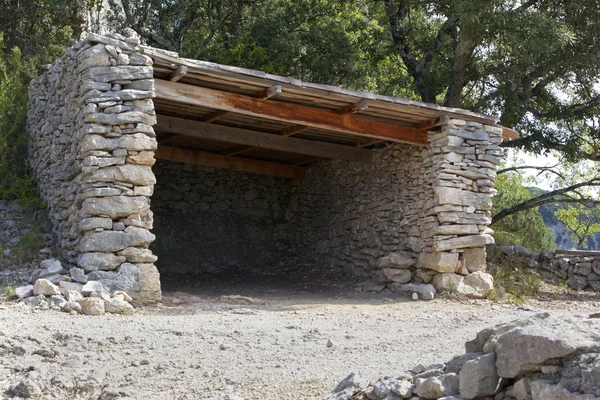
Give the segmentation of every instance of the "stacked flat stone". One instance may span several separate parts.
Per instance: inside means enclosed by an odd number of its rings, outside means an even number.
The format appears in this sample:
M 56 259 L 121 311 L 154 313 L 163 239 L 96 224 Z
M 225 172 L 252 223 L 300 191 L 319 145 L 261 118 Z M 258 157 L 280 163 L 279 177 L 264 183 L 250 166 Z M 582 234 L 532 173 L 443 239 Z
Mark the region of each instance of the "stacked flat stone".
M 201 228 L 210 234 L 216 231 L 233 238 L 227 246 L 244 248 L 243 253 L 223 251 L 214 255 L 214 243 L 186 234 L 186 252 L 200 251 L 190 262 L 196 272 L 219 272 L 220 266 L 265 271 L 267 264 L 281 270 L 314 271 L 331 274 L 349 273 L 365 277 L 379 277 L 381 258 L 408 250 L 417 261 L 411 268 L 411 283 L 436 285 L 440 288 L 472 286 L 473 282 L 489 284 L 489 275 L 485 274 L 485 245 L 493 242 L 489 228 L 495 169 L 499 161 L 502 129 L 472 121 L 450 119 L 448 123 L 429 133 L 429 145 L 425 148 L 401 144 L 387 144 L 373 151 L 373 161 L 368 164 L 338 160 L 321 160 L 307 167 L 305 179 L 299 181 L 254 177 L 237 172 L 218 172 L 219 177 L 233 182 L 210 184 L 214 169 L 164 163 L 156 170 L 164 181 L 159 183 L 158 210 L 181 211 L 181 216 L 171 212 L 164 220 L 189 222 L 188 215 L 215 215 Z M 129 293 L 139 301 L 155 301 L 161 297 L 155 257 L 148 247 L 155 237 L 150 231 L 154 222 L 149 200 L 156 182 L 152 167 L 157 144 L 153 127 L 155 122 L 152 62 L 136 39 L 90 34 L 85 40 L 71 48 L 42 75 L 31 82 L 29 121 L 31 162 L 44 200 L 48 203 L 55 237 L 64 252 L 61 258 L 74 276 L 84 276 Z M 228 225 L 227 213 L 251 217 Z M 251 247 L 252 240 L 270 231 L 272 244 L 259 240 Z M 165 269 L 169 264 L 169 247 L 164 247 Z M 239 183 L 248 190 L 244 193 L 231 187 Z M 168 189 L 177 180 L 178 189 Z M 266 229 L 265 221 L 276 227 Z M 402 282 L 409 275 L 403 271 Z
M 99 280 L 119 290 L 125 290 L 139 302 L 153 302 L 160 299 L 160 287 L 157 270 L 153 264 L 156 258 L 147 247 L 155 238 L 150 232 L 153 220 L 149 201 L 155 181 L 151 168 L 157 143 L 152 125 L 157 123 L 152 100 L 154 94 L 152 59 L 140 53 L 138 39 L 127 39 L 118 35 L 102 36 L 90 34 L 87 38 L 70 49 L 42 75 L 32 81 L 30 88 L 30 159 L 38 181 L 42 197 L 48 204 L 55 234 L 62 249 L 66 251 L 63 258 L 71 264 L 71 274 L 87 274 L 90 280 Z
M 411 229 L 409 242 L 411 249 L 419 255 L 417 268 L 433 270 L 442 274 L 456 274 L 462 276 L 485 270 L 486 264 L 485 245 L 493 243 L 492 230 L 487 227 L 491 222 L 492 198 L 495 194 L 494 183 L 496 176 L 495 170 L 500 161 L 501 152 L 498 146 L 502 141 L 502 129 L 472 121 L 450 119 L 449 123 L 443 126 L 439 132 L 429 132 L 430 144 L 425 155 L 422 171 L 431 187 L 422 191 L 423 205 L 419 220 Z M 461 278 L 452 276 L 457 280 Z
M 559 256 L 553 251 L 534 252 L 521 246 L 501 246 L 500 249 L 505 256 L 511 257 L 515 257 L 521 260 L 527 260 L 524 263 L 525 267 L 535 270 L 541 269 L 550 273 L 554 278 L 562 281 L 566 281 L 569 287 L 575 290 L 587 290 L 600 291 L 600 256 L 582 256 L 584 255 Z

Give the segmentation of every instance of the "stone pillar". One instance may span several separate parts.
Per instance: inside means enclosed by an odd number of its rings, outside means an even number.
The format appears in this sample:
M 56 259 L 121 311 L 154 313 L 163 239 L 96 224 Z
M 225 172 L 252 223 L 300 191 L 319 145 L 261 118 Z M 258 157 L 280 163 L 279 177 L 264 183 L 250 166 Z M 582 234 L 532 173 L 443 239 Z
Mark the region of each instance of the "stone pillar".
M 102 36 L 90 33 L 86 39 L 67 51 L 63 57 L 54 63 L 46 73 L 32 82 L 31 109 L 43 101 L 44 117 L 48 122 L 40 121 L 40 115 L 30 112 L 32 164 L 42 187 L 42 197 L 48 202 L 51 212 L 60 212 L 55 229 L 61 239 L 60 246 L 68 251 L 64 258 L 77 266 L 70 269 L 72 279 L 78 281 L 99 280 L 110 290 L 125 290 L 139 303 L 160 301 L 160 285 L 158 272 L 154 264 L 156 258 L 148 248 L 155 237 L 150 231 L 153 220 L 150 208 L 150 198 L 156 181 L 152 169 L 157 143 L 152 125 L 157 122 L 152 101 L 154 86 L 152 60 L 139 51 L 137 39 L 126 39 L 117 35 Z M 44 176 L 45 166 L 51 165 L 61 169 L 61 161 L 45 154 L 42 144 L 68 143 L 59 148 L 66 152 L 62 156 L 71 161 L 70 171 L 51 170 Z M 56 181 L 59 174 L 61 187 L 47 187 L 48 181 Z M 48 138 L 46 131 L 53 131 L 52 125 L 60 126 L 61 120 L 64 125 Z M 69 94 L 56 96 L 57 91 Z
M 487 227 L 491 222 L 492 197 L 497 192 L 494 188 L 495 170 L 501 159 L 498 145 L 502 142 L 502 131 L 500 127 L 487 126 L 477 122 L 452 119 L 438 131 L 429 133 L 429 146 L 424 153 L 422 173 L 429 186 L 423 193 L 423 206 L 418 223 L 411 231 L 410 243 L 413 251 L 419 253 L 419 257 L 417 267 L 436 271 L 440 273 L 456 273 L 462 275 L 485 270 L 485 245 L 493 243 L 492 230 Z

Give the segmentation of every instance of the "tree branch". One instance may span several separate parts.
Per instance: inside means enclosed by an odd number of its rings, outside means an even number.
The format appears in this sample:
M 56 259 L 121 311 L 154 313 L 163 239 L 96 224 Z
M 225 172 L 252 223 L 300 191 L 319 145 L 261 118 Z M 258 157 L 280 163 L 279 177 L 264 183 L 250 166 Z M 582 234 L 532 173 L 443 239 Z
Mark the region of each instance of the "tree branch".
M 552 203 L 578 203 L 587 202 L 591 204 L 600 204 L 600 201 L 580 198 L 574 199 L 567 197 L 560 197 L 583 187 L 600 187 L 600 178 L 595 178 L 588 181 L 582 182 L 563 188 L 552 191 L 535 197 L 509 208 L 500 211 L 492 217 L 492 225 L 506 217 L 515 213 L 538 207 L 545 204 Z
M 530 166 L 518 166 L 505 168 L 497 171 L 498 175 L 509 172 L 512 172 L 520 170 L 531 169 L 539 170 L 540 171 L 538 175 L 544 172 L 549 172 L 554 174 L 564 179 L 564 176 L 559 172 L 553 169 L 560 165 L 559 164 L 552 166 L 548 167 Z

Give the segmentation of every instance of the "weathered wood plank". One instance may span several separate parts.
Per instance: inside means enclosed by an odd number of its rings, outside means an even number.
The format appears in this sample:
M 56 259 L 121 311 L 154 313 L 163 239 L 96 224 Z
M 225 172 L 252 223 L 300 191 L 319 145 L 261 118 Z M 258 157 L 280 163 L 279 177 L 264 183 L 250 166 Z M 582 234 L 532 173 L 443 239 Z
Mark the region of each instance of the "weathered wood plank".
M 184 76 L 186 75 L 188 70 L 187 66 L 183 65 L 179 65 L 179 66 L 172 74 L 169 79 L 170 81 L 175 82 L 179 80 Z
M 217 110 L 203 117 L 201 121 L 207 123 L 208 123 L 212 122 L 229 113 L 228 111 L 218 110 Z
M 372 153 L 370 150 L 330 143 L 283 136 L 256 131 L 212 124 L 175 117 L 159 115 L 155 127 L 156 131 L 167 133 L 220 141 L 239 145 L 256 147 L 324 158 L 331 158 L 362 162 L 370 162 Z M 236 152 L 245 151 L 242 149 L 232 149 Z
M 157 79 L 155 83 L 157 97 L 179 103 L 203 106 L 248 115 L 277 120 L 329 130 L 343 132 L 351 134 L 419 145 L 427 144 L 427 136 L 423 131 L 413 127 L 401 126 L 384 122 L 369 120 L 350 115 L 345 115 L 287 103 L 269 101 L 227 92 Z
M 218 168 L 228 169 L 264 175 L 268 175 L 293 179 L 303 179 L 305 170 L 298 166 L 237 157 L 199 151 L 168 146 L 159 146 L 155 153 L 155 157 L 159 159 L 177 162 L 181 162 Z

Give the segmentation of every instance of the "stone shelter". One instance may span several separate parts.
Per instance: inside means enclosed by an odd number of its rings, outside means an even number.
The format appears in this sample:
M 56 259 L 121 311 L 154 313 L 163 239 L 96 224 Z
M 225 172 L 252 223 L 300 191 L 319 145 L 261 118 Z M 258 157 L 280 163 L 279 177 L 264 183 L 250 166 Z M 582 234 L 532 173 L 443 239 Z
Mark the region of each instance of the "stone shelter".
M 402 282 L 430 282 L 435 274 L 456 273 L 465 276 L 485 269 L 485 245 L 494 242 L 489 228 L 496 166 L 500 163 L 500 142 L 516 137 L 516 132 L 498 125 L 497 118 L 463 110 L 301 81 L 252 70 L 181 58 L 176 53 L 140 45 L 139 41 L 114 34 L 89 34 L 31 82 L 28 120 L 31 164 L 43 199 L 47 204 L 57 244 L 74 280 L 100 280 L 109 288 L 129 291 L 140 303 L 160 300 L 159 273 L 193 279 L 193 275 L 233 272 L 255 276 L 315 271 L 324 275 L 341 273 L 369 277 L 384 267 L 402 271 Z

